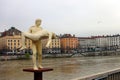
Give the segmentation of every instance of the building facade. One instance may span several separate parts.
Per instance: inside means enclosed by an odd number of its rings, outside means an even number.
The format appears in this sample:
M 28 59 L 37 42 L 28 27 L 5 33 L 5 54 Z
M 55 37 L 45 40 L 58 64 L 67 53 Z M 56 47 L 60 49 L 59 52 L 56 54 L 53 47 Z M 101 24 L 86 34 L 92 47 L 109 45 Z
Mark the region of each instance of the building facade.
M 99 36 L 95 38 L 96 42 L 96 46 L 99 47 L 103 47 L 108 46 L 108 41 L 106 36 Z
M 109 36 L 107 37 L 108 49 L 116 49 L 120 48 L 120 35 L 112 35 L 114 36 Z
M 46 46 L 48 39 L 43 39 L 42 41 L 43 53 L 61 53 L 61 45 L 60 38 L 56 38 L 58 39 L 52 39 L 52 43 L 51 41 L 49 48 L 46 48 Z
M 4 50 L 4 52 L 12 52 L 16 52 L 17 49 L 21 47 L 21 36 L 17 35 L 13 36 L 5 36 L 0 38 L 0 50 Z M 32 45 L 32 44 L 31 40 L 27 39 L 26 40 L 26 44 L 25 42 L 27 49 L 31 49 Z M 6 50 L 7 51 L 5 51 L 5 50 Z
M 65 34 L 63 35 L 62 35 L 60 39 L 61 43 L 61 49 L 63 53 L 72 53 L 77 51 L 78 45 L 78 40 L 77 36 L 76 38 L 74 34 L 73 36 L 70 34 Z
M 79 50 L 83 52 L 86 51 L 93 51 L 96 46 L 95 38 L 93 37 L 80 37 L 78 38 L 79 44 Z

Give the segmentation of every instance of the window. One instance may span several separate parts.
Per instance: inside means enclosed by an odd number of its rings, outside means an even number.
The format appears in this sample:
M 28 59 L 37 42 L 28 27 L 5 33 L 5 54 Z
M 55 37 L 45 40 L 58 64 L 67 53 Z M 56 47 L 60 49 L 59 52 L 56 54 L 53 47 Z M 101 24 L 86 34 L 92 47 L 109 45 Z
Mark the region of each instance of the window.
M 16 40 L 13 41 L 16 42 Z
M 7 44 L 10 45 L 10 43 Z
M 10 40 L 7 41 L 10 42 Z

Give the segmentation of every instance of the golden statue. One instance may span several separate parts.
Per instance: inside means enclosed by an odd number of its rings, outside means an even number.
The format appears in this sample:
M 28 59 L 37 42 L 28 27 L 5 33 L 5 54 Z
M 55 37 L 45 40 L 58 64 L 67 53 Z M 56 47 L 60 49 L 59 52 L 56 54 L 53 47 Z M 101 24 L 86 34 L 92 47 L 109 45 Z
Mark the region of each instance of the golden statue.
M 42 29 L 41 25 L 40 27 L 42 21 L 40 20 L 42 19 L 38 19 L 35 21 L 35 25 L 30 28 L 29 31 L 30 32 L 22 32 L 22 48 L 21 46 L 20 50 L 26 49 L 25 42 L 25 40 L 26 38 L 32 40 L 32 44 L 33 58 L 32 56 L 34 67 L 32 67 L 36 70 L 39 68 L 43 68 L 42 65 L 42 45 L 41 40 L 44 39 L 48 38 L 48 43 L 47 41 L 46 47 L 48 48 L 52 40 L 53 39 L 57 38 L 55 34 L 53 32 L 49 32 L 46 30 Z M 37 66 L 36 59 L 37 55 L 36 55 L 38 52 L 38 68 Z

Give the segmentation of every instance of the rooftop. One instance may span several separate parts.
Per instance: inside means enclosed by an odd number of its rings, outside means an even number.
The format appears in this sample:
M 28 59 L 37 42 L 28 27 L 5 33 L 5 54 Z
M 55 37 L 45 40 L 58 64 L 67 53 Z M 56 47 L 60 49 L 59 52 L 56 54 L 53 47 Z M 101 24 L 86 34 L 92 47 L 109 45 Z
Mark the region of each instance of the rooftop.
M 14 27 L 9 28 L 11 29 L 6 30 L 3 32 L 1 34 L 2 37 L 7 36 L 20 35 L 21 33 L 22 32 Z
M 59 36 L 62 38 L 75 38 L 75 35 L 68 34 L 64 34 Z

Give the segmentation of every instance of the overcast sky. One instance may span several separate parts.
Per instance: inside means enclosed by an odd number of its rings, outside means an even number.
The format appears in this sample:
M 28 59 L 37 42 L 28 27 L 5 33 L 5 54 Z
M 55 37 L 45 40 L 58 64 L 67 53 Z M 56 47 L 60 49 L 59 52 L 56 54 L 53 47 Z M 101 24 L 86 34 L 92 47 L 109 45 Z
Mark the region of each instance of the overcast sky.
M 43 28 L 56 33 L 56 34 L 60 34 L 68 33 L 75 34 L 78 36 L 89 36 L 104 35 L 120 34 L 120 0 L 0 0 L 0 31 L 5 31 L 3 30 L 8 29 L 12 26 L 13 26 L 23 31 L 27 31 L 28 30 L 30 26 L 34 25 L 34 23 L 35 19 L 39 18 L 42 19 L 42 25 L 41 25 Z

